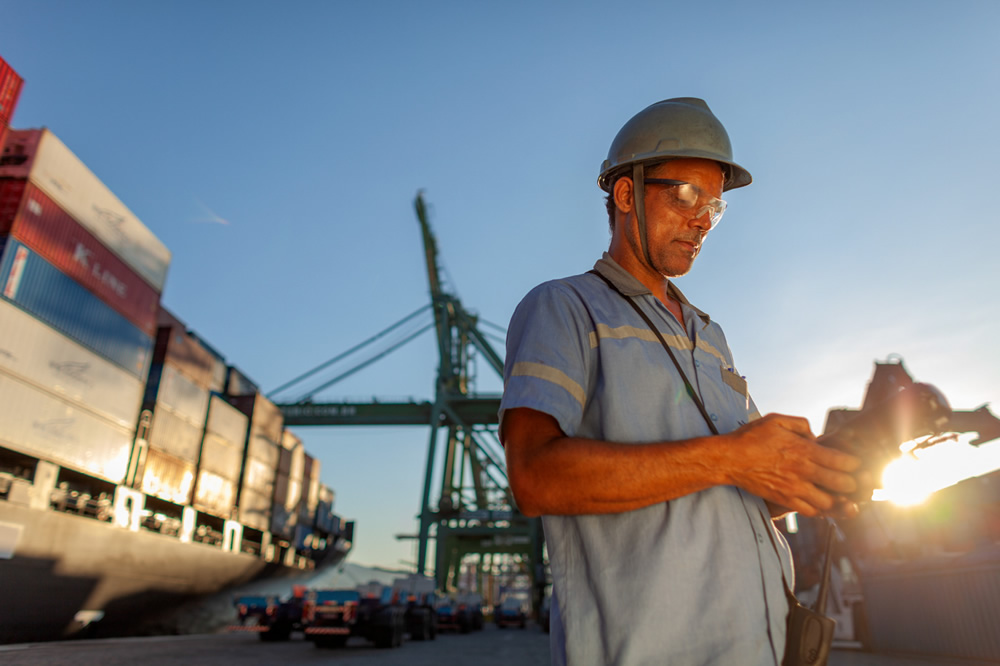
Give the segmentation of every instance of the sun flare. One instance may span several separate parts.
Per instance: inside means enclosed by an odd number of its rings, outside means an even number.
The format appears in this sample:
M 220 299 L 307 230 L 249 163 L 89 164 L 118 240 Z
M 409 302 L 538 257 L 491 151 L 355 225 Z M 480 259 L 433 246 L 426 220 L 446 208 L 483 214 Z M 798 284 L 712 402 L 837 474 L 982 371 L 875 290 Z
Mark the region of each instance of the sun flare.
M 910 452 L 886 466 L 882 478 L 883 487 L 874 492 L 873 501 L 889 501 L 902 506 L 912 506 L 924 502 L 935 492 L 965 479 L 985 474 L 1000 468 L 1000 444 L 985 445 L 978 448 L 968 445 L 968 436 L 955 441 L 945 442 L 931 447 Z M 900 448 L 905 451 L 913 446 L 909 443 Z

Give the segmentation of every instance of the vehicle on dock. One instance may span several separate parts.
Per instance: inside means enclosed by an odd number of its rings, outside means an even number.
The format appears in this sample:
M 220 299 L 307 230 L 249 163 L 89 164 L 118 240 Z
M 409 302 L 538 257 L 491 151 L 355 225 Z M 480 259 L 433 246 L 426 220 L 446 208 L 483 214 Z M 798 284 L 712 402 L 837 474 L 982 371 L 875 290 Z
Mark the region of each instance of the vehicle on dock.
M 446 597 L 437 601 L 436 610 L 438 625 L 438 631 L 443 632 L 452 631 L 464 634 L 469 633 L 472 629 L 472 621 L 469 613 L 463 605 L 459 605 L 455 600 Z
M 477 593 L 461 593 L 456 598 L 460 614 L 468 615 L 469 627 L 471 631 L 479 631 L 483 629 L 485 620 L 483 610 L 483 599 L 481 595 Z
M 303 625 L 305 637 L 321 648 L 344 647 L 351 636 L 363 637 L 380 648 L 393 648 L 401 646 L 406 628 L 405 607 L 399 603 L 398 594 L 389 586 L 370 584 L 354 589 L 312 590 L 308 593 L 303 610 Z
M 495 607 L 494 614 L 494 618 L 498 628 L 514 626 L 524 629 L 527 623 L 527 613 L 522 600 L 515 597 L 508 597 Z
M 416 575 L 411 575 L 405 578 L 399 578 L 393 581 L 393 588 L 399 598 L 399 603 L 404 607 L 406 632 L 412 641 L 435 640 L 438 629 L 438 619 L 435 604 L 437 597 L 434 579 L 426 576 Z
M 248 595 L 235 598 L 234 603 L 237 609 L 237 624 L 228 626 L 230 632 L 257 632 L 262 641 L 284 641 L 289 640 L 293 631 L 301 631 L 303 614 L 305 589 L 300 586 L 294 586 L 292 595 L 283 601 L 274 595 Z

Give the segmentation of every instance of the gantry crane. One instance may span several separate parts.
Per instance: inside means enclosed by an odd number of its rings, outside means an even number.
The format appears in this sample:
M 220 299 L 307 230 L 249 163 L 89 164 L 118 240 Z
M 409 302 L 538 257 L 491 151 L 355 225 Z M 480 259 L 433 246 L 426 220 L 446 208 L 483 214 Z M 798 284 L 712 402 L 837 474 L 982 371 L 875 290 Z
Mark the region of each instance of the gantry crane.
M 500 395 L 471 393 L 471 380 L 476 353 L 480 355 L 488 366 L 502 377 L 503 362 L 479 327 L 478 317 L 465 308 L 458 297 L 444 288 L 438 264 L 437 243 L 430 226 L 422 194 L 418 193 L 414 203 L 423 241 L 433 321 L 398 343 L 392 350 L 430 328 L 435 329 L 440 359 L 433 402 L 313 403 L 312 395 L 352 372 L 342 373 L 294 403 L 279 404 L 288 426 L 355 425 L 429 425 L 430 434 L 419 518 L 417 573 L 424 573 L 428 570 L 428 546 L 433 538 L 436 546 L 435 574 L 441 590 L 454 586 L 462 562 L 467 555 L 477 555 L 481 574 L 494 555 L 511 555 L 532 583 L 536 605 L 540 601 L 545 582 L 541 520 L 526 518 L 516 510 L 509 488 L 501 446 L 496 433 Z M 272 395 L 304 380 L 343 356 L 338 356 L 273 391 Z M 440 491 L 436 504 L 431 500 L 438 458 L 443 457 Z M 417 318 L 427 308 L 420 308 L 367 342 Z M 439 457 L 438 447 L 443 441 L 444 455 Z

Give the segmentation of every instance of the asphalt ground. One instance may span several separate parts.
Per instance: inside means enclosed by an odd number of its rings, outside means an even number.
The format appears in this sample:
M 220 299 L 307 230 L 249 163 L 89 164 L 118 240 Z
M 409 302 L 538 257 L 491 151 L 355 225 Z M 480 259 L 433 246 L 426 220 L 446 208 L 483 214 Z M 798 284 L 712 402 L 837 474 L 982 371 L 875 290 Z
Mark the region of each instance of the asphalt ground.
M 246 666 L 289 664 L 335 664 L 343 666 L 444 666 L 468 664 L 476 666 L 545 666 L 549 664 L 548 635 L 530 623 L 527 629 L 500 629 L 488 624 L 483 631 L 467 634 L 442 634 L 434 641 L 406 641 L 402 647 L 394 649 L 378 649 L 362 639 L 354 638 L 343 649 L 318 649 L 295 633 L 287 643 L 263 643 L 256 635 L 247 633 L 84 640 L 0 646 L 0 664 L 14 666 L 30 665 L 59 666 L 177 666 L 217 666 L 231 664 Z M 848 648 L 834 650 L 828 666 L 980 666 L 979 662 L 893 655 L 875 655 Z

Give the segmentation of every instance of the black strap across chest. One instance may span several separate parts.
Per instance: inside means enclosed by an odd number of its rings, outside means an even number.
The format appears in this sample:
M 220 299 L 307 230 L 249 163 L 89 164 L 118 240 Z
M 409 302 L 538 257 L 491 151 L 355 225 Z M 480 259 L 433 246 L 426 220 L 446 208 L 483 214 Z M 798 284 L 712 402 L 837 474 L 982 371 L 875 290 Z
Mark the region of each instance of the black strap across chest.
M 602 280 L 614 291 L 621 295 L 637 313 L 656 336 L 670 357 L 683 380 L 687 391 L 699 410 L 713 434 L 720 434 L 707 412 L 701 400 L 662 334 L 647 315 L 642 310 L 632 297 L 627 296 L 609 279 L 595 270 L 589 271 Z M 826 557 L 820 590 L 817 601 L 816 607 L 821 613 L 825 605 L 830 573 L 830 556 L 832 549 L 833 530 L 832 523 L 828 527 L 829 531 L 826 546 Z M 780 553 L 769 526 L 770 521 L 761 513 L 764 520 L 767 534 L 773 548 L 780 561 Z M 791 590 L 782 568 L 783 583 L 786 595 L 791 603 L 796 603 L 794 594 Z
M 687 391 L 699 410 L 713 434 L 720 434 L 707 412 L 700 398 L 664 337 L 651 320 L 642 310 L 632 297 L 627 296 L 610 280 L 595 270 L 588 271 L 597 276 L 607 284 L 611 289 L 619 294 L 637 313 L 655 335 L 671 359 L 684 382 Z

